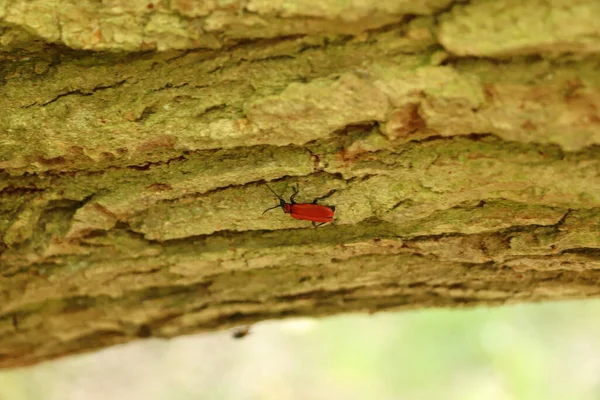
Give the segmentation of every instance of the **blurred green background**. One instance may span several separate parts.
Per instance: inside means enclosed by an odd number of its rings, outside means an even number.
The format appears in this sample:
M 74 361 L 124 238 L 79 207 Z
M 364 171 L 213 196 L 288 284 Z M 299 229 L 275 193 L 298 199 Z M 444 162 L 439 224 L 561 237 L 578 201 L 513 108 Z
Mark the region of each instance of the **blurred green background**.
M 230 331 L 187 337 L 169 341 L 145 340 L 86 355 L 62 359 L 33 367 L 0 371 L 0 400 L 89 400 L 102 399 L 155 400 L 212 399 L 301 400 L 408 399 L 600 399 L 600 301 L 581 301 L 456 310 L 438 309 L 368 315 L 346 315 L 320 319 L 295 319 L 263 322 L 252 327 L 251 334 L 240 340 L 232 339 Z

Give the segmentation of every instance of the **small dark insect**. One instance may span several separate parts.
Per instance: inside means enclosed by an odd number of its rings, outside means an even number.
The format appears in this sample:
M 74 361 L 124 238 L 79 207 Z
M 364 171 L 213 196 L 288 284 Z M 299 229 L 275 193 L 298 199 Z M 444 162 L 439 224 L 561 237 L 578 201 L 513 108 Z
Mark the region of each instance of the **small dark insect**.
M 235 339 L 239 339 L 243 338 L 249 334 L 251 326 L 250 325 L 246 325 L 235 329 L 232 332 L 232 337 Z
M 284 213 L 289 213 L 295 219 L 312 221 L 314 226 L 319 226 L 332 221 L 335 211 L 335 207 L 316 204 L 317 199 L 312 203 L 297 203 L 293 200 L 299 191 L 298 186 L 294 187 L 294 192 L 290 198 L 290 202 L 288 203 L 280 196 L 268 185 L 266 185 L 269 189 L 279 200 L 280 204 L 270 208 L 264 211 L 263 214 L 270 210 L 280 207 L 283 209 Z M 315 224 L 320 221 L 320 224 Z

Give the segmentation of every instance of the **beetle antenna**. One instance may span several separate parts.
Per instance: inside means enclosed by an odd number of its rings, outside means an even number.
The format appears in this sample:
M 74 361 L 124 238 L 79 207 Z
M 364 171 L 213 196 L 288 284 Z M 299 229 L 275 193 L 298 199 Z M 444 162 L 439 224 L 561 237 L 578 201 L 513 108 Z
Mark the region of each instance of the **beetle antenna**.
M 275 206 L 267 209 L 261 214 L 263 215 L 268 211 L 282 206 L 278 205 L 277 205 Z
M 282 197 L 280 197 L 267 183 L 266 185 L 269 189 L 278 199 L 283 200 Z

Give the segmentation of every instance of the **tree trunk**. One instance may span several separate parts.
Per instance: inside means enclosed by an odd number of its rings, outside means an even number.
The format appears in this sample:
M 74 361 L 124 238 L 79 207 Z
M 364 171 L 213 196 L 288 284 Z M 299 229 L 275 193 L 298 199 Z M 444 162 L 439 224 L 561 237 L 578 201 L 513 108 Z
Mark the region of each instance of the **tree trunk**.
M 169 337 L 286 316 L 440 306 L 494 305 L 510 302 L 596 297 L 600 292 L 600 2 L 594 0 L 472 0 L 371 1 L 251 0 L 208 1 L 174 0 L 84 1 L 8 0 L 0 3 L 0 367 L 15 367 L 150 336 Z M 336 206 L 334 222 L 318 228 L 275 209 L 261 216 L 262 211 L 279 203 L 265 184 L 287 199 L 299 183 L 298 201 Z

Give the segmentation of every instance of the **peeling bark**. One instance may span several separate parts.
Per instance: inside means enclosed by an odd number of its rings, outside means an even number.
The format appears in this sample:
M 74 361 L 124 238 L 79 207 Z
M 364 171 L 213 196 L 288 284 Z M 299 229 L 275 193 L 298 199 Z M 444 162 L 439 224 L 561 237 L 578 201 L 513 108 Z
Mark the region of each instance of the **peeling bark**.
M 15 367 L 146 337 L 169 337 L 293 315 L 325 315 L 349 311 L 372 312 L 387 309 L 476 305 L 600 296 L 600 30 L 598 1 L 583 1 L 366 1 L 139 1 L 67 2 L 6 0 L 0 6 L 0 367 Z M 275 202 L 265 183 L 288 195 L 293 184 L 301 185 L 297 201 L 319 201 L 336 206 L 335 222 L 317 229 L 281 213 L 260 214 Z

